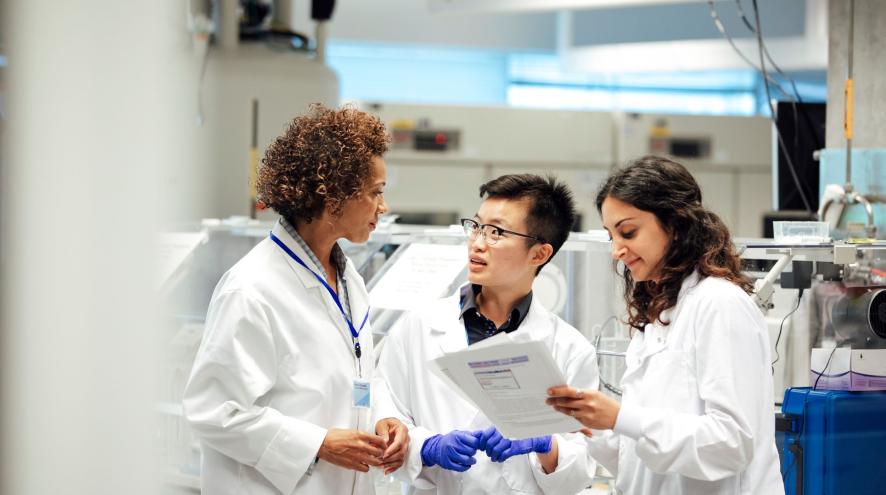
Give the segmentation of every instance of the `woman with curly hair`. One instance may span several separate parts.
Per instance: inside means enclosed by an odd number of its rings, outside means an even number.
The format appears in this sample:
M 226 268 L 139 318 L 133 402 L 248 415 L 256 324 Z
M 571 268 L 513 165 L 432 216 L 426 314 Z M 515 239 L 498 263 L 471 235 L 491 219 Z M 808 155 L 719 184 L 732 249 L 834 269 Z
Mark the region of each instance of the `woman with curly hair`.
M 752 286 L 740 271 L 741 263 L 732 243 L 730 233 L 719 217 L 703 206 L 700 188 L 690 173 L 681 165 L 663 157 L 645 156 L 612 173 L 600 188 L 595 201 L 612 242 L 612 255 L 623 267 L 627 320 L 632 332 L 622 383 L 623 395 L 621 404 L 599 392 L 563 386 L 551 389 L 548 401 L 560 412 L 574 416 L 585 426 L 592 455 L 615 475 L 619 494 L 784 494 L 774 439 L 773 383 L 770 371 L 769 335 L 762 314 L 749 296 Z
M 220 280 L 210 302 L 204 334 L 184 396 L 184 414 L 203 444 L 202 490 L 204 494 L 372 493 L 372 484 L 364 473 L 373 465 L 389 473 L 403 464 L 408 444 L 407 428 L 395 418 L 385 418 L 370 426 L 369 410 L 371 393 L 384 389 L 374 382 L 373 340 L 368 318 L 368 296 L 362 279 L 336 242 L 342 238 L 358 243 L 365 242 L 387 208 L 384 200 L 385 164 L 382 158 L 389 145 L 384 125 L 375 117 L 352 108 L 331 109 L 315 104 L 306 115 L 295 118 L 287 129 L 267 150 L 257 182 L 260 201 L 281 215 L 269 236 L 235 264 Z

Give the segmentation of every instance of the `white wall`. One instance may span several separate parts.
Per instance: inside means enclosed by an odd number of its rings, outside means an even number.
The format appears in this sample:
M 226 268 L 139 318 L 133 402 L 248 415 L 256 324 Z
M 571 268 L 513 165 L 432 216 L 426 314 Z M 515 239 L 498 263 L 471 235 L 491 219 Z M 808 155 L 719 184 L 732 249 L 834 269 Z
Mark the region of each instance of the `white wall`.
M 5 122 L 0 199 L 2 249 L 0 363 L 0 449 L 0 492 L 19 495 L 68 494 L 111 495 L 157 494 L 153 456 L 151 404 L 158 312 L 152 296 L 153 242 L 158 223 L 174 207 L 188 209 L 190 198 L 168 197 L 162 180 L 171 176 L 166 168 L 191 161 L 186 109 L 184 69 L 188 44 L 181 1 L 123 2 L 112 0 L 22 0 L 5 3 L 3 34 L 9 56 L 8 83 L 9 120 Z
M 556 19 L 554 13 L 431 13 L 426 0 L 340 0 L 336 4 L 329 30 L 330 38 L 344 40 L 360 40 L 393 43 L 406 43 L 514 50 L 553 50 L 556 45 Z M 293 24 L 296 30 L 313 34 L 313 24 L 310 20 L 310 2 L 296 1 Z

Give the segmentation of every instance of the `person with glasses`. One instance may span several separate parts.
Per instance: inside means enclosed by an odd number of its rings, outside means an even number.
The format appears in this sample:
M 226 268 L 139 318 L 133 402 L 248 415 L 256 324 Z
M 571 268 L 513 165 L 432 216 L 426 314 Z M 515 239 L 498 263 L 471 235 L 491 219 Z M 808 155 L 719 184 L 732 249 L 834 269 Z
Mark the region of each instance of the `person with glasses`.
M 334 109 L 317 104 L 297 119 L 268 147 L 256 184 L 261 202 L 281 215 L 269 235 L 227 271 L 218 283 L 210 301 L 203 338 L 183 397 L 184 415 L 202 444 L 202 494 L 370 494 L 375 490 L 367 472 L 371 466 L 391 472 L 403 464 L 408 446 L 408 429 L 394 417 L 369 423 L 372 394 L 382 388 L 374 378 L 373 337 L 368 320 L 369 302 L 363 280 L 337 243 L 341 237 L 357 243 L 365 242 L 387 208 L 384 198 L 386 168 L 382 156 L 390 143 L 383 123 L 376 117 L 349 107 Z
M 503 437 L 478 409 L 456 394 L 430 370 L 428 362 L 447 352 L 458 351 L 504 331 L 515 342 L 544 341 L 568 382 L 582 383 L 584 387 L 596 389 L 599 383 L 595 349 L 577 330 L 546 309 L 532 293 L 533 279 L 565 243 L 576 216 L 573 197 L 567 186 L 551 177 L 522 174 L 505 175 L 480 186 L 481 204 L 473 218 L 461 220 L 467 240 L 468 282 L 452 295 L 409 312 L 386 336 L 377 369 L 388 385 L 387 399 L 376 402 L 374 416 L 398 418 L 410 428 L 410 446 L 405 465 L 396 473 L 399 478 L 410 483 L 410 493 L 533 493 L 566 494 L 579 492 L 589 485 L 597 465 L 589 456 L 584 438 L 580 433 L 520 439 Z

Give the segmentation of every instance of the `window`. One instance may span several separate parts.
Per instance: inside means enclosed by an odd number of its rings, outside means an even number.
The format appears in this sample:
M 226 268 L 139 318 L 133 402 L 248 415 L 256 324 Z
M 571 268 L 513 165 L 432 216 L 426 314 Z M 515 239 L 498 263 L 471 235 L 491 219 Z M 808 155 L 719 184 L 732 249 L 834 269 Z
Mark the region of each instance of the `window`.
M 490 50 L 344 42 L 331 42 L 328 49 L 328 62 L 339 75 L 342 100 L 373 100 L 415 103 L 497 105 L 505 104 L 520 107 L 608 111 L 649 112 L 719 115 L 752 115 L 768 113 L 761 76 L 752 69 L 662 73 L 598 74 L 575 73 L 564 69 L 561 59 L 553 53 L 508 53 Z M 793 76 L 798 90 L 805 101 L 826 101 L 826 71 L 808 71 Z M 785 99 L 776 85 L 770 87 L 772 98 Z M 778 79 L 780 85 L 788 91 L 793 90 L 789 82 Z

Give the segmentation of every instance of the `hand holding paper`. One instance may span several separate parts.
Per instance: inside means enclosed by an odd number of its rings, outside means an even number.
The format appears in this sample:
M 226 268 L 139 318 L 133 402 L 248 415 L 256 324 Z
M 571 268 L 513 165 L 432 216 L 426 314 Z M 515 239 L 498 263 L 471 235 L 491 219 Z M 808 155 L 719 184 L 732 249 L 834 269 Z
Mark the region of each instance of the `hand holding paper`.
M 548 391 L 549 397 L 546 402 L 556 410 L 577 420 L 587 429 L 605 430 L 614 428 L 620 409 L 620 403 L 598 391 L 588 390 L 580 390 L 567 386 L 559 387 L 553 387 Z

